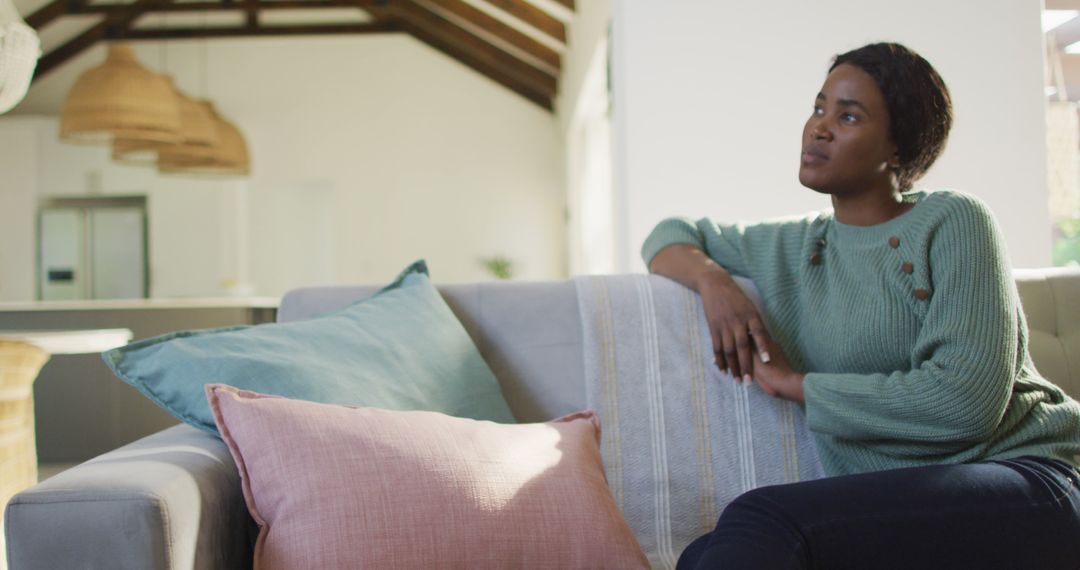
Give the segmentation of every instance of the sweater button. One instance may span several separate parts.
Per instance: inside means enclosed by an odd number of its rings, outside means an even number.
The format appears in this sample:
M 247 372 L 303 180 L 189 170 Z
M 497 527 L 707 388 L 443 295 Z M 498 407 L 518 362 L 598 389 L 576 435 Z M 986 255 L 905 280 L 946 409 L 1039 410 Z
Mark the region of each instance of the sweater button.
M 827 244 L 827 240 L 823 238 L 819 240 L 818 241 L 818 246 L 821 247 L 825 247 Z
M 913 264 L 909 262 L 904 262 L 901 266 L 902 271 L 907 274 L 912 274 L 913 272 Z
M 888 242 L 891 247 L 895 249 L 899 247 L 900 241 L 898 237 L 896 236 L 891 236 L 888 240 Z
M 816 253 L 815 253 L 810 256 L 809 260 L 812 265 L 819 265 L 821 262 L 821 258 L 820 254 Z
M 930 295 L 929 291 L 923 288 L 917 288 L 914 293 L 915 297 L 919 300 L 924 300 L 929 299 Z

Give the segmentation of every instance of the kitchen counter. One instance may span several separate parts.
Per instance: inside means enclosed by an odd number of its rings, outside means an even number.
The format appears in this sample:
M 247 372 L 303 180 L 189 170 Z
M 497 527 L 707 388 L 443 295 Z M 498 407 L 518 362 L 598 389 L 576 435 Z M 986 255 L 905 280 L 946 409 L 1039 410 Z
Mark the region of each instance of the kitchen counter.
M 0 312 L 48 311 L 133 310 L 158 309 L 202 309 L 233 308 L 276 309 L 279 304 L 279 297 L 221 297 L 219 298 L 161 298 L 139 299 L 98 300 L 46 301 L 0 302 Z
M 86 354 L 57 354 L 45 364 L 33 385 L 37 423 L 37 447 L 39 460 L 48 463 L 78 463 L 174 424 L 178 421 L 154 404 L 135 389 L 116 378 L 97 352 Z M 127 329 L 135 341 L 177 331 L 264 324 L 275 321 L 278 298 L 244 297 L 219 298 L 187 298 L 0 303 L 0 334 L 36 335 L 45 338 L 57 331 Z M 213 378 L 195 378 L 196 382 L 211 382 Z

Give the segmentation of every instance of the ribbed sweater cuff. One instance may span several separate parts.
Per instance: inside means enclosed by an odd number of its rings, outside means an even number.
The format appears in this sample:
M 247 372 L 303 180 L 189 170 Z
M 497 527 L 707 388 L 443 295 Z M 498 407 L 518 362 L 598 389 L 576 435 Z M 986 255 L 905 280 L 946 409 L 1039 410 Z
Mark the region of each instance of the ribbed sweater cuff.
M 816 432 L 821 431 L 821 419 L 818 413 L 820 398 L 814 378 L 817 377 L 812 373 L 808 373 L 804 375 L 803 384 L 803 392 L 804 406 L 807 428 Z
M 820 373 L 806 373 L 803 379 L 803 394 L 807 428 L 813 432 L 834 434 L 844 431 L 846 426 L 842 426 L 836 421 L 834 405 L 835 396 L 830 395 L 828 376 Z

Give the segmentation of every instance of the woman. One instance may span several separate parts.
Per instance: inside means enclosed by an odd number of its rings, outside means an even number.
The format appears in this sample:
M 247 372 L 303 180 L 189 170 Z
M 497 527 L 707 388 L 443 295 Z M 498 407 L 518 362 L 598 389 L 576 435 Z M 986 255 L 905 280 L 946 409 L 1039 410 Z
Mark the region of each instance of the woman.
M 953 192 L 915 192 L 912 186 L 942 152 L 952 120 L 951 99 L 942 79 L 923 57 L 898 44 L 872 44 L 836 57 L 804 128 L 799 180 L 805 186 L 831 197 L 833 211 L 752 225 L 718 225 L 708 220 L 668 219 L 656 227 L 642 249 L 649 268 L 700 292 L 718 364 L 742 382 L 754 382 L 768 394 L 802 404 L 828 479 L 755 489 L 737 498 L 723 512 L 714 531 L 693 542 L 680 558 L 679 569 L 864 568 L 1080 568 L 1080 490 L 1075 456 L 1080 452 L 1080 406 L 1036 372 L 1027 350 L 1027 332 L 1001 238 L 988 208 L 976 198 Z M 730 276 L 749 276 L 762 293 L 767 314 L 759 314 Z

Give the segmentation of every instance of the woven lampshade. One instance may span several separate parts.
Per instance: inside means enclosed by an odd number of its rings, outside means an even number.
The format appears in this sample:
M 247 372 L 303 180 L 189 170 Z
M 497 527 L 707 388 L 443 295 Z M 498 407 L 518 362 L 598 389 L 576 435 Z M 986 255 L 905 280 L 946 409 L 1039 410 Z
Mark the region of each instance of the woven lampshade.
M 175 89 L 175 85 L 170 77 L 166 79 L 173 88 L 179 105 L 181 118 L 180 141 L 175 144 L 118 138 L 113 141 L 112 159 L 120 163 L 130 165 L 152 166 L 156 165 L 161 151 L 198 160 L 208 159 L 214 153 L 219 141 L 215 117 L 211 112 L 209 103 L 196 101 Z
M 131 47 L 124 44 L 112 44 L 109 48 L 108 57 L 103 64 L 87 71 L 77 80 L 66 100 L 61 115 L 61 141 L 78 143 L 109 144 L 115 139 L 164 143 L 177 143 L 180 139 L 180 112 L 174 90 L 166 79 L 139 64 Z
M 178 152 L 176 147 L 164 148 L 158 152 L 158 170 L 163 173 L 218 177 L 250 176 L 250 159 L 245 139 L 238 129 L 231 123 L 222 118 L 209 103 L 202 102 L 214 117 L 219 142 L 208 157 L 200 157 Z

